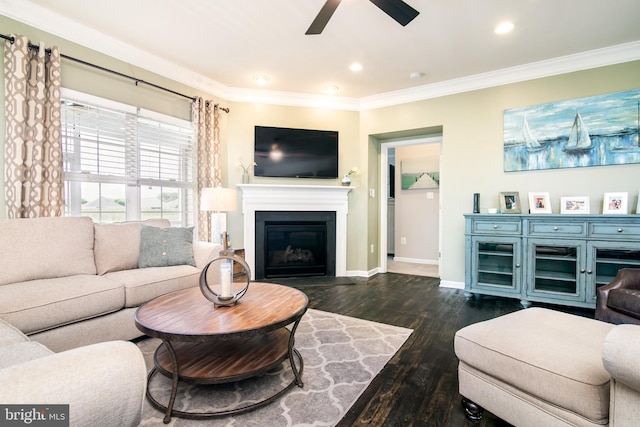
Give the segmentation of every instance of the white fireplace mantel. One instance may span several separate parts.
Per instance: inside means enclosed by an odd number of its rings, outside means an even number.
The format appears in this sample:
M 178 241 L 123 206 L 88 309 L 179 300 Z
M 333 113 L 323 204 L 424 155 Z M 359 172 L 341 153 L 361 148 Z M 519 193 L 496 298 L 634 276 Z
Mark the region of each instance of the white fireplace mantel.
M 251 269 L 253 280 L 255 268 L 255 211 L 331 211 L 336 213 L 336 276 L 346 276 L 346 268 L 347 226 L 348 202 L 348 192 L 353 188 L 348 186 L 291 185 L 249 184 L 239 184 L 238 186 L 242 191 L 242 204 L 245 258 Z

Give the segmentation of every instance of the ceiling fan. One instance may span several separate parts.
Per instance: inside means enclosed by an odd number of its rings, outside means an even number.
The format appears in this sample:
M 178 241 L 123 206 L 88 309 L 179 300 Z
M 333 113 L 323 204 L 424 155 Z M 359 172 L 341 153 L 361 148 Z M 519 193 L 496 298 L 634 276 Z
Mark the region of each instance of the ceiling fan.
M 413 19 L 420 13 L 402 0 L 369 0 L 401 25 L 405 26 L 413 20 Z M 327 0 L 305 34 L 308 35 L 314 35 L 321 34 L 324 28 L 342 0 Z

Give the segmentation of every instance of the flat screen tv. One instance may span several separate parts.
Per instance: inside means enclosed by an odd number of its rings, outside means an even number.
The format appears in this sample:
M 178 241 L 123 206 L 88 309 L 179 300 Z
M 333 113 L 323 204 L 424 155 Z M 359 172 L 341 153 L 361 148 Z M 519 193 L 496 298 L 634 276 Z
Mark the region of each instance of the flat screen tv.
M 334 131 L 299 129 L 259 126 L 255 126 L 255 141 L 254 160 L 256 164 L 254 171 L 255 176 L 270 177 L 313 178 L 320 178 L 333 179 L 338 178 L 338 132 Z

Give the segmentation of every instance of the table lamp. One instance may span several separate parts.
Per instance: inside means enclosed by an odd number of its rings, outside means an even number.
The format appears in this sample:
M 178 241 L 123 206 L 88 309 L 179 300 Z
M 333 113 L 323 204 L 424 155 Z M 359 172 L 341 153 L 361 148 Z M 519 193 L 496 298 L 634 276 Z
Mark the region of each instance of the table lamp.
M 225 244 L 229 241 L 226 236 L 226 212 L 236 211 L 236 191 L 233 189 L 229 189 L 219 186 L 215 187 L 206 187 L 201 190 L 200 211 L 207 211 L 211 212 L 211 238 L 213 243 L 225 245 L 225 250 L 229 249 Z

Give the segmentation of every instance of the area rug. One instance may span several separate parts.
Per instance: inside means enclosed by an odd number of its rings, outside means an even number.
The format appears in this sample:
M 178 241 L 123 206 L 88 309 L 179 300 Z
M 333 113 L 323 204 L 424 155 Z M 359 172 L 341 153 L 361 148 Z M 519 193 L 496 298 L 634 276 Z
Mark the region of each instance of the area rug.
M 310 308 L 303 317 L 297 330 L 295 346 L 303 356 L 304 364 L 302 377 L 304 388 L 295 387 L 279 399 L 266 406 L 244 414 L 204 420 L 190 420 L 172 417 L 169 426 L 194 426 L 255 427 L 335 426 L 371 382 L 409 337 L 413 330 L 316 310 Z M 181 384 L 178 391 L 175 408 L 179 410 L 200 412 L 231 409 L 249 401 L 253 401 L 290 383 L 293 377 L 290 367 L 286 361 L 277 369 L 257 377 L 230 384 L 200 386 Z M 151 390 L 156 399 L 163 403 L 168 401 L 171 386 L 170 379 L 157 374 L 151 379 Z M 145 399 L 141 426 L 163 426 L 163 413 L 157 410 Z M 153 354 L 160 341 L 149 338 L 138 342 L 150 371 L 153 363 Z

